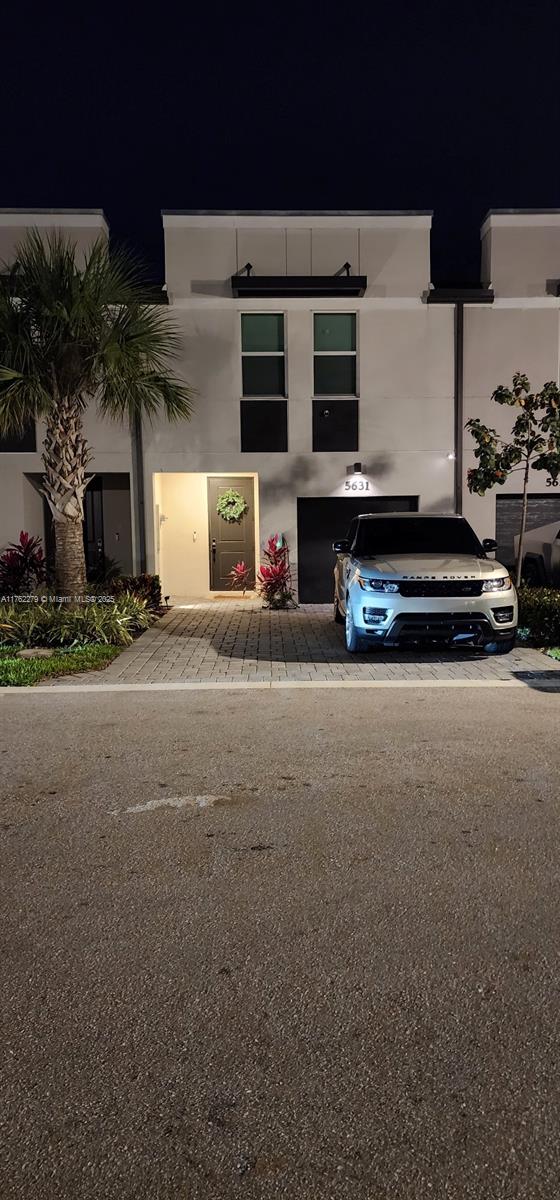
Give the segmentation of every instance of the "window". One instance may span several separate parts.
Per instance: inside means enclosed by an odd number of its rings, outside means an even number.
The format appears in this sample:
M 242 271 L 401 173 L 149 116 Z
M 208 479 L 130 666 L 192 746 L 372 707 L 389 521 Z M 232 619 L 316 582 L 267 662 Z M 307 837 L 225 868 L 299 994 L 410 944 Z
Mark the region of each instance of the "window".
M 241 407 L 241 452 L 286 452 L 288 448 L 287 415 L 287 400 L 272 401 L 243 399 L 240 403 Z
M 407 517 L 378 517 L 360 519 L 355 546 L 356 557 L 373 557 L 393 555 L 418 555 L 428 554 L 481 556 L 483 552 L 481 544 L 465 518 L 449 517 L 415 517 L 414 521 Z
M 339 451 L 358 451 L 358 399 L 352 398 L 323 400 L 315 398 L 312 403 L 313 409 L 312 447 L 314 451 L 334 452 Z
M 26 429 L 23 435 L 13 435 L 0 437 L 0 453 L 10 453 L 33 452 L 36 450 L 36 433 L 35 424 L 33 421 Z
M 319 396 L 357 396 L 356 347 L 356 315 L 352 313 L 315 313 L 314 318 L 314 395 Z
M 242 392 L 244 397 L 285 397 L 285 387 L 284 315 L 280 313 L 251 313 L 241 315 L 242 335 Z

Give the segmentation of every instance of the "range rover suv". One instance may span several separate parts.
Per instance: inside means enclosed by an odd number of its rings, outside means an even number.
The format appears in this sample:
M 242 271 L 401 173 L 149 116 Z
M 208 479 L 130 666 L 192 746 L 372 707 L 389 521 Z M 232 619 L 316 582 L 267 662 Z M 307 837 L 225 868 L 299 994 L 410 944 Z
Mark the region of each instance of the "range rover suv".
M 480 542 L 466 520 L 458 516 L 420 514 L 362 515 L 352 521 L 347 538 L 332 545 L 338 559 L 335 566 L 334 617 L 345 624 L 346 649 L 352 654 L 372 643 L 389 645 L 427 643 L 482 648 L 487 654 L 505 654 L 513 649 L 517 624 L 517 599 L 512 581 L 505 567 L 487 557 L 497 547 L 492 538 Z

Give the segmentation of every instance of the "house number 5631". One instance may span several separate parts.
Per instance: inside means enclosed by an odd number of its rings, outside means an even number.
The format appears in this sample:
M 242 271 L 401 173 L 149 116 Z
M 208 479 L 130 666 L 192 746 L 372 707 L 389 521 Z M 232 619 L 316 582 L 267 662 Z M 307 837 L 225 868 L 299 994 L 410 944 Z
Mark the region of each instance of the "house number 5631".
M 346 492 L 351 491 L 369 491 L 369 481 L 363 479 L 358 481 L 354 480 L 355 481 L 346 480 L 344 485 L 344 489 Z

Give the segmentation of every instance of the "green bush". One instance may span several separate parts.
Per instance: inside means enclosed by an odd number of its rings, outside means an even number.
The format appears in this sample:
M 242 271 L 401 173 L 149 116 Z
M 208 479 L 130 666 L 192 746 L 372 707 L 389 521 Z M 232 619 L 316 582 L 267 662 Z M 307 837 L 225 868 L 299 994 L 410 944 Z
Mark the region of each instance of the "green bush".
M 63 605 L 34 603 L 14 605 L 0 605 L 0 646 L 17 645 L 21 647 L 69 647 L 98 644 L 123 646 L 130 645 L 134 635 L 149 627 L 153 619 L 145 601 L 130 595 L 124 595 L 111 604 L 86 604 L 78 608 Z
M 527 628 L 532 641 L 542 646 L 560 646 L 560 590 L 546 587 L 538 587 L 532 588 L 524 586 L 518 590 L 519 608 L 519 628 Z
M 14 653 L 10 653 L 5 650 L 0 650 L 0 686 L 30 686 L 43 679 L 88 670 L 98 670 L 106 666 L 120 652 L 118 647 L 104 645 L 92 645 L 71 650 L 59 650 L 49 658 L 25 660 L 17 658 Z
M 150 610 L 158 609 L 161 605 L 162 596 L 161 589 L 161 583 L 159 575 L 142 574 L 135 576 L 120 576 L 110 582 L 111 593 L 118 597 L 124 594 L 129 594 L 145 601 Z

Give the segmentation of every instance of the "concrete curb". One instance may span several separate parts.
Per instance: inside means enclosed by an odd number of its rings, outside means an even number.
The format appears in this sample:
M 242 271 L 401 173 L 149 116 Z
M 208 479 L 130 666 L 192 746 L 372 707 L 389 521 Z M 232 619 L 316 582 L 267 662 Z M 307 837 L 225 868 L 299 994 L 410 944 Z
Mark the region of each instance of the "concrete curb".
M 536 674 L 525 679 L 491 680 L 357 680 L 277 681 L 196 681 L 148 683 L 81 684 L 39 685 L 32 687 L 0 687 L 0 695 L 5 696 L 17 694 L 25 695 L 34 694 L 49 695 L 87 693 L 93 694 L 135 692 L 149 693 L 160 692 L 252 690 L 326 689 L 454 689 L 458 688 L 475 689 L 485 688 L 512 689 L 525 689 L 529 686 L 552 692 L 560 691 L 560 671 L 558 681 L 547 678 L 542 679 Z

